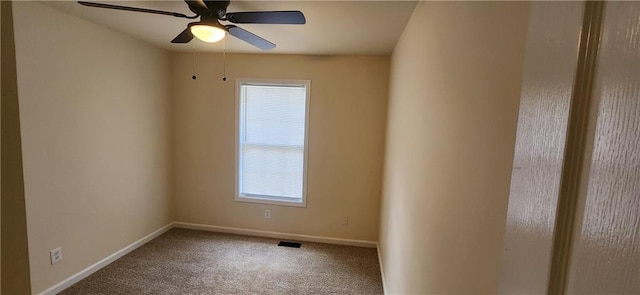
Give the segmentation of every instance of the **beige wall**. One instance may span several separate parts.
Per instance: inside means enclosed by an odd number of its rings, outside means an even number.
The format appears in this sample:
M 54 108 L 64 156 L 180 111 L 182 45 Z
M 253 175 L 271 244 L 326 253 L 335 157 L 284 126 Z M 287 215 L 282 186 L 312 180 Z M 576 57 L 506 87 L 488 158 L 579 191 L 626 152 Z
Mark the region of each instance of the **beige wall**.
M 391 293 L 454 294 L 493 294 L 497 292 L 499 268 L 513 155 L 528 14 L 528 3 L 488 2 L 419 2 L 392 56 L 384 188 L 382 203 L 380 244 L 387 291 Z
M 18 82 L 22 135 L 27 219 L 32 287 L 33 292 L 39 292 L 70 276 L 172 221 L 171 211 L 170 108 L 171 98 L 170 55 L 163 51 L 35 2 L 15 2 L 14 7 Z M 49 250 L 60 246 L 63 250 L 63 261 L 50 266 Z
M 377 241 L 378 233 L 385 123 L 388 88 L 389 58 L 373 56 L 303 56 L 281 55 L 227 55 L 227 82 L 222 82 L 222 58 L 220 54 L 197 55 L 197 80 L 192 80 L 192 56 L 188 54 L 176 54 L 173 61 L 175 124 L 175 208 L 177 221 L 222 226 L 341 238 Z M 235 78 L 311 79 L 307 208 L 301 208 L 234 202 L 235 136 Z M 340 225 L 341 216 L 349 216 L 349 226 Z M 272 219 L 263 219 L 265 209 L 271 209 Z
M 1 74 L 2 93 L 1 109 L 2 113 L 1 130 L 2 139 L 1 151 L 2 155 L 1 168 L 3 186 L 1 191 L 2 227 L 3 238 L 1 246 L 2 273 L 0 294 L 30 294 L 29 259 L 27 240 L 27 230 L 25 206 L 25 198 L 23 180 L 23 171 L 20 134 L 20 121 L 18 103 L 18 92 L 16 78 L 16 63 L 13 24 L 12 3 L 8 1 L 0 1 L 0 7 L 2 7 L 2 18 L 1 29 L 2 33 L 1 50 L 1 59 L 2 63 Z

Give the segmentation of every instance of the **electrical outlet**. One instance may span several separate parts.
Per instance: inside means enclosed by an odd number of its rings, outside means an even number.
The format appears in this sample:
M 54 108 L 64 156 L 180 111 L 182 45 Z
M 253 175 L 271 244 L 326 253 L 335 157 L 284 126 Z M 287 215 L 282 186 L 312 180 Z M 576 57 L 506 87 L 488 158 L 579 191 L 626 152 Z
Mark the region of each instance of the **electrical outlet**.
M 341 221 L 341 225 L 348 225 L 349 220 L 348 216 L 342 216 Z
M 62 248 L 60 247 L 57 248 L 50 251 L 51 265 L 52 263 L 52 265 L 57 263 L 63 259 L 62 252 Z
M 270 210 L 265 210 L 264 214 L 264 218 L 266 219 L 270 219 L 271 218 L 271 214 Z

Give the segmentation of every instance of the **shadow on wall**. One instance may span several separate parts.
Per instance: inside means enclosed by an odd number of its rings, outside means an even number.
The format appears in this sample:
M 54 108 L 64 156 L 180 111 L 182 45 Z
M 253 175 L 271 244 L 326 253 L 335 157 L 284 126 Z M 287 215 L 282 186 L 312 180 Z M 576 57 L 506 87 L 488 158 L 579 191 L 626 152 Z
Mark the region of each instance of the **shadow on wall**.
M 2 220 L 1 224 L 2 242 L 1 249 L 2 273 L 0 294 L 31 294 L 30 281 L 24 190 L 22 163 L 20 127 L 16 71 L 15 47 L 13 35 L 13 26 L 12 3 L 8 1 L 0 1 L 1 9 L 1 92 L 1 178 L 1 214 Z

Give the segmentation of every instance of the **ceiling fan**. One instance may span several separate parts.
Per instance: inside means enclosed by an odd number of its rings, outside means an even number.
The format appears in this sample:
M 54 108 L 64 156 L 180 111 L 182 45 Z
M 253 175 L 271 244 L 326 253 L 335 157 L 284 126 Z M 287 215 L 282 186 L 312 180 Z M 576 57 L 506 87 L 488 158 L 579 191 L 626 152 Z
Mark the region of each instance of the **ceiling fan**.
M 191 17 L 181 13 L 134 7 L 83 1 L 78 1 L 79 4 L 91 7 L 103 8 L 172 16 L 180 18 L 194 19 L 200 17 L 200 21 L 189 23 L 186 29 L 176 36 L 171 42 L 174 43 L 188 43 L 195 37 L 203 41 L 211 43 L 216 42 L 224 38 L 227 32 L 231 35 L 256 47 L 263 50 L 269 50 L 275 47 L 276 45 L 246 30 L 232 24 L 223 25 L 219 21 L 241 24 L 305 24 L 306 20 L 303 13 L 299 11 L 264 11 L 242 12 L 227 12 L 230 1 L 219 1 L 185 0 L 188 7 L 195 15 Z

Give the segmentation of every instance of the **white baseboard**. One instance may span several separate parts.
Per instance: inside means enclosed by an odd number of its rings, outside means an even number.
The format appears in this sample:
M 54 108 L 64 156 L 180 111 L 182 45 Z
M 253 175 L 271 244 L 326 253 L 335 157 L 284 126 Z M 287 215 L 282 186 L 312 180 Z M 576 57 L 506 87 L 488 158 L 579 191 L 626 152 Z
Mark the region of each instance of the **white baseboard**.
M 376 248 L 378 256 L 379 264 L 381 275 L 382 284 L 383 288 L 383 294 L 388 294 L 385 281 L 385 277 L 383 267 L 380 250 L 379 243 L 376 243 Z
M 85 278 L 109 264 L 120 258 L 141 246 L 164 233 L 173 227 L 173 223 L 169 223 L 161 228 L 136 241 L 131 244 L 108 256 L 92 265 L 73 275 L 40 293 L 38 293 L 43 295 L 56 294 L 76 283 Z
M 332 244 L 372 248 L 376 248 L 378 244 L 374 241 L 358 240 L 327 237 L 315 236 L 309 235 L 293 234 L 278 232 L 258 230 L 209 225 L 180 222 L 174 222 L 174 227 L 181 228 L 208 231 L 243 235 L 282 239 Z

